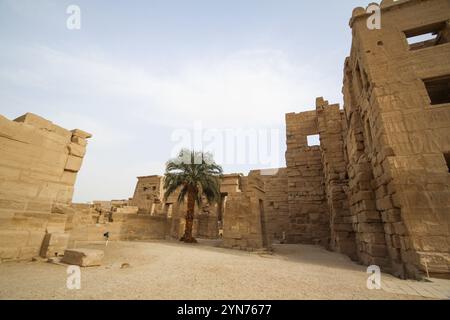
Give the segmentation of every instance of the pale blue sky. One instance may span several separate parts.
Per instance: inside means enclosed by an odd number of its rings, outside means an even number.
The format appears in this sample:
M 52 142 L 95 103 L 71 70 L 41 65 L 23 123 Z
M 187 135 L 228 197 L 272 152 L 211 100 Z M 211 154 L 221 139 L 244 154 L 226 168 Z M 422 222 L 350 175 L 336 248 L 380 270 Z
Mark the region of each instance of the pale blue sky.
M 348 22 L 354 7 L 367 5 L 369 1 L 346 0 L 342 1 L 233 0 L 135 1 L 90 1 L 0 0 L 0 113 L 11 119 L 31 111 L 69 129 L 79 128 L 93 133 L 85 161 L 77 182 L 74 202 L 132 197 L 137 175 L 162 174 L 165 162 L 177 144 L 171 136 L 200 123 L 203 128 L 216 129 L 216 133 L 244 129 L 278 132 L 276 155 L 277 162 L 268 164 L 250 160 L 241 164 L 225 163 L 225 172 L 248 172 L 250 168 L 284 166 L 285 139 L 284 113 L 299 112 L 313 108 L 316 96 L 323 96 L 331 102 L 341 102 L 343 61 L 350 51 L 351 33 Z M 73 3 L 81 8 L 81 30 L 68 30 L 66 8 Z

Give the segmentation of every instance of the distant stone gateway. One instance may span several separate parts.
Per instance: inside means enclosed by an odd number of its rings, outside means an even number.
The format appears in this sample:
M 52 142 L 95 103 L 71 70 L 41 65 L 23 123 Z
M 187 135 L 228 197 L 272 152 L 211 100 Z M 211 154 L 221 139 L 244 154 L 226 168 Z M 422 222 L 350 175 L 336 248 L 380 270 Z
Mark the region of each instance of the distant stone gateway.
M 269 250 L 274 242 L 320 245 L 330 250 L 342 253 L 365 265 L 375 265 L 399 277 L 419 279 L 427 274 L 438 277 L 450 277 L 450 3 L 446 0 L 420 1 L 382 1 L 382 28 L 370 30 L 366 26 L 367 12 L 356 8 L 350 21 L 353 37 L 350 56 L 345 60 L 343 85 L 344 107 L 332 104 L 320 97 L 316 99 L 315 109 L 307 112 L 286 114 L 286 168 L 278 168 L 270 176 L 259 170 L 252 170 L 247 176 L 238 173 L 225 175 L 221 183 L 222 202 L 212 205 L 204 201 L 196 210 L 194 230 L 195 237 L 220 240 L 223 247 L 247 250 Z M 77 129 L 69 131 L 30 112 L 12 121 L 0 115 L 0 261 L 62 256 L 66 252 L 82 266 L 83 252 L 71 251 L 93 241 L 140 240 L 179 238 L 183 231 L 185 206 L 177 203 L 175 194 L 164 201 L 163 176 L 139 176 L 133 197 L 129 200 L 95 201 L 92 205 L 71 203 L 74 187 L 91 134 Z M 436 39 L 413 43 L 412 38 L 427 33 L 435 33 Z M 94 265 L 100 264 L 102 254 L 86 250 L 87 255 L 96 255 Z M 308 145 L 309 137 L 319 135 L 320 145 Z

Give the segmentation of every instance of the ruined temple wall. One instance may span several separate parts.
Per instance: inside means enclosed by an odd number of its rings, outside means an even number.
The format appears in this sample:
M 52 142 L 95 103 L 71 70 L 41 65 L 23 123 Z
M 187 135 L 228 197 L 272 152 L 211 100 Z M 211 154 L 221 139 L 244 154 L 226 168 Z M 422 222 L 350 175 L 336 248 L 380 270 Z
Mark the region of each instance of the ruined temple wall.
M 194 221 L 195 228 L 195 232 L 194 236 L 197 237 L 207 239 L 216 239 L 219 237 L 218 214 L 218 205 L 220 204 L 215 203 L 210 205 L 204 196 L 202 202 L 201 208 L 197 208 L 197 212 Z
M 139 206 L 139 214 L 145 214 L 164 217 L 168 217 L 168 236 L 175 238 L 179 238 L 184 234 L 185 220 L 185 216 L 187 208 L 187 203 L 178 203 L 178 198 L 179 192 L 175 192 L 166 200 L 164 200 L 164 190 L 163 188 L 164 176 L 148 176 L 144 177 L 138 177 L 138 180 L 133 197 L 130 201 L 131 205 Z M 215 239 L 219 238 L 219 206 L 224 206 L 224 204 L 208 204 L 205 198 L 201 206 L 195 206 L 195 215 L 193 229 L 193 235 L 200 238 Z M 234 193 L 241 192 L 241 174 L 225 174 L 220 185 L 221 193 L 226 197 Z
M 217 215 L 213 213 L 209 214 L 204 214 L 197 216 L 195 223 L 196 225 L 196 231 L 194 235 L 196 237 L 206 239 L 217 239 L 219 236 L 219 232 L 217 220 Z
M 114 213 L 112 222 L 81 224 L 76 225 L 67 233 L 68 241 L 67 248 L 74 248 L 83 246 L 83 244 L 95 242 L 106 242 L 104 234 L 108 232 L 110 241 L 127 241 L 164 240 L 169 233 L 169 228 L 168 219 L 164 217 L 138 214 L 122 214 Z M 53 256 L 53 254 L 49 254 L 46 256 Z
M 217 204 L 209 205 L 205 199 L 203 199 L 203 203 L 200 207 L 196 204 L 195 210 L 192 233 L 195 238 L 212 239 L 217 239 L 219 236 L 218 221 L 217 208 Z M 179 239 L 184 235 L 185 227 L 185 217 L 187 210 L 187 203 L 185 202 L 181 204 L 175 203 L 172 216 L 171 229 L 171 237 Z
M 327 247 L 329 240 L 330 231 L 329 228 L 329 215 L 327 207 L 325 195 L 323 170 L 320 147 L 318 146 L 308 146 L 307 141 L 307 136 L 314 135 L 319 133 L 316 111 L 309 111 L 297 114 L 291 113 L 286 115 L 286 121 L 287 149 L 286 153 L 287 173 L 287 182 L 290 228 L 287 235 L 288 242 L 293 243 L 321 244 Z
M 118 240 L 128 241 L 139 240 L 150 240 L 165 239 L 168 232 L 169 225 L 167 217 L 161 216 L 152 216 L 137 214 L 123 214 L 119 216 L 118 214 L 113 214 L 114 221 L 113 226 L 117 223 L 118 233 Z
M 136 205 L 139 209 L 139 214 L 146 214 L 161 217 L 167 217 L 168 229 L 168 235 L 174 238 L 179 238 L 184 234 L 185 218 L 187 207 L 187 203 L 178 203 L 179 191 L 174 192 L 168 199 L 164 199 L 164 176 L 147 176 L 143 177 L 138 177 L 138 181 L 135 190 L 134 195 L 129 204 Z M 218 209 L 216 204 L 210 205 L 204 198 L 201 206 L 195 205 L 195 215 L 193 227 L 193 237 L 216 239 L 219 236 L 218 223 Z M 229 180 L 227 174 L 225 181 Z M 223 186 L 226 188 L 226 184 Z
M 179 192 L 173 193 L 168 199 L 164 199 L 164 176 L 153 175 L 149 176 L 138 177 L 138 181 L 136 185 L 133 197 L 130 201 L 130 204 L 138 207 L 138 211 L 139 215 L 143 215 L 154 216 L 156 220 L 147 220 L 150 222 L 155 222 L 161 230 L 167 230 L 166 235 L 175 238 L 180 238 L 184 232 L 185 219 L 184 218 L 187 208 L 187 203 L 177 203 Z M 165 219 L 166 226 L 161 226 L 158 218 Z M 195 220 L 193 229 L 193 233 L 197 234 L 197 223 Z
M 377 209 L 375 187 L 374 189 L 375 180 L 373 170 L 368 158 L 361 121 L 357 111 L 352 115 L 346 137 L 346 148 L 349 160 L 347 168 L 349 179 L 348 199 L 352 216 L 353 227 L 355 232 L 356 246 L 356 251 L 359 261 L 366 265 L 377 265 L 385 269 L 390 267 L 390 260 L 387 251 L 384 228 L 380 213 Z
M 368 192 L 359 198 L 367 198 L 367 206 L 381 215 L 381 228 L 374 225 L 374 234 L 385 233 L 385 243 L 378 247 L 380 256 L 384 251 L 381 247 L 386 246 L 386 254 L 395 274 L 413 276 L 428 269 L 432 273 L 450 273 L 449 213 L 450 209 L 450 177 L 444 154 L 450 150 L 450 104 L 432 105 L 424 80 L 430 78 L 450 75 L 450 42 L 413 51 L 409 48 L 405 33 L 409 30 L 417 30 L 441 22 L 449 21 L 450 15 L 450 3 L 444 0 L 402 2 L 389 7 L 386 1 L 382 13 L 382 29 L 369 31 L 366 26 L 366 15 L 361 11 L 355 11 L 351 24 L 353 31 L 353 42 L 351 55 L 346 64 L 344 84 L 345 111 L 349 128 L 347 137 L 351 185 L 366 181 Z M 358 181 L 355 177 L 363 175 L 366 179 Z
M 187 209 L 187 202 L 180 204 L 176 202 L 173 205 L 172 213 L 170 223 L 170 237 L 178 239 L 182 237 L 184 233 L 185 221 L 185 216 Z M 196 226 L 195 222 L 193 228 Z
M 147 176 L 145 177 L 138 177 L 138 181 L 135 189 L 133 197 L 131 201 L 131 205 L 138 207 L 140 213 L 154 214 L 160 212 L 163 208 L 161 204 L 163 199 L 163 176 Z
M 322 160 L 326 199 L 330 221 L 330 248 L 335 251 L 343 253 L 353 258 L 357 257 L 356 256 L 355 236 L 353 226 L 353 219 L 349 207 L 349 203 L 347 195 L 348 189 L 348 177 L 344 145 L 344 131 L 345 127 L 344 116 L 338 104 L 330 105 L 322 98 L 317 98 L 316 103 L 316 110 L 318 121 L 318 126 L 320 137 L 320 148 Z
M 65 230 L 66 216 L 60 212 L 60 208 L 66 206 L 71 203 L 76 176 L 81 167 L 86 150 L 87 140 L 91 135 L 79 130 L 69 131 L 31 113 L 27 114 L 13 121 L 11 121 L 0 115 L 0 146 L 1 150 L 0 163 L 0 259 L 25 259 L 39 254 L 45 237 L 48 243 L 52 234 L 54 243 L 65 242 L 67 237 L 61 235 Z
M 265 222 L 269 241 L 284 241 L 288 232 L 290 224 L 287 185 L 288 183 L 287 168 L 278 168 L 280 169 L 275 169 L 255 171 L 256 174 L 257 172 L 264 183 L 264 189 L 265 193 L 264 202 Z
M 228 193 L 225 209 L 223 228 L 223 246 L 225 247 L 251 250 L 256 249 L 262 249 L 270 246 L 265 229 L 264 204 L 264 183 L 259 176 L 259 172 L 251 172 L 248 177 L 240 177 L 239 185 L 242 187 L 239 192 Z

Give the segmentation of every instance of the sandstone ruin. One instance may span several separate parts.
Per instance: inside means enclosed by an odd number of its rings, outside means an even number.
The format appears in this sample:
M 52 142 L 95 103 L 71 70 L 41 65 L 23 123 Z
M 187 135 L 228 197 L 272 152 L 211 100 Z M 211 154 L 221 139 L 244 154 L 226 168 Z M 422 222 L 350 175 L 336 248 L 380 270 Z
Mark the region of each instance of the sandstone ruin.
M 272 242 L 315 244 L 340 252 L 365 265 L 375 265 L 400 277 L 420 278 L 424 273 L 448 277 L 450 272 L 450 4 L 448 0 L 385 1 L 381 3 L 382 29 L 368 30 L 366 23 L 369 14 L 362 8 L 355 8 L 350 23 L 353 39 L 350 56 L 345 60 L 343 88 L 344 108 L 317 97 L 314 111 L 286 114 L 286 167 L 267 171 L 253 170 L 246 176 L 239 174 L 225 174 L 221 185 L 222 202 L 218 204 L 205 203 L 195 211 L 194 235 L 200 238 L 221 239 L 224 247 L 250 250 L 269 249 Z M 110 234 L 110 240 L 142 240 L 179 238 L 184 230 L 185 205 L 178 204 L 176 194 L 164 201 L 163 176 L 139 176 L 133 198 L 120 201 L 96 202 L 92 205 L 71 204 L 73 186 L 85 152 L 86 140 L 92 136 L 80 130 L 68 131 L 32 114 L 27 114 L 13 121 L 0 117 L 0 140 L 2 151 L 0 159 L 0 256 L 1 260 L 60 255 L 67 248 L 77 247 L 84 242 L 104 240 L 105 233 Z M 436 39 L 412 43 L 408 39 L 426 33 L 435 33 Z M 320 135 L 320 145 L 308 145 L 308 136 Z
M 69 236 L 66 232 L 74 215 L 66 214 L 66 207 L 71 204 L 76 176 L 81 167 L 86 150 L 87 140 L 91 135 L 78 129 L 69 131 L 33 114 L 29 113 L 12 121 L 0 116 L 0 144 L 1 148 L 0 169 L 0 259 L 26 259 L 40 254 L 50 256 L 63 252 L 69 242 Z

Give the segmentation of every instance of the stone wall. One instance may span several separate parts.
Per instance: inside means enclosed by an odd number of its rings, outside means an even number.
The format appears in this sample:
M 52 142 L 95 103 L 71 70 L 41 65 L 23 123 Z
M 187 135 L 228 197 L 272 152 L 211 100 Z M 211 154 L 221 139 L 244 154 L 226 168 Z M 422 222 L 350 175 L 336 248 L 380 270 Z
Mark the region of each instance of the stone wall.
M 147 176 L 143 177 L 138 177 L 138 183 L 137 183 L 133 197 L 130 204 L 139 208 L 140 213 L 144 213 L 155 214 L 160 213 L 165 208 L 161 205 L 163 201 L 163 176 Z
M 204 198 L 201 207 L 196 206 L 193 229 L 194 237 L 206 239 L 219 239 L 222 233 L 224 246 L 243 249 L 250 249 L 270 247 L 268 234 L 276 233 L 281 237 L 281 230 L 285 230 L 287 222 L 287 194 L 282 191 L 286 176 L 286 171 L 282 169 L 279 173 L 274 175 L 262 175 L 260 171 L 251 172 L 248 177 L 238 174 L 230 174 L 224 175 L 220 186 L 222 197 L 221 203 L 215 204 L 209 204 Z M 161 226 L 158 228 L 166 230 L 166 236 L 173 238 L 180 238 L 184 232 L 185 223 L 186 203 L 178 203 L 178 193 L 173 194 L 167 200 L 163 200 L 163 177 L 159 176 L 138 177 L 135 194 L 130 204 L 137 205 L 139 214 L 143 216 L 154 216 L 166 221 L 166 227 Z M 265 181 L 269 181 L 270 197 L 273 207 L 268 208 L 265 199 Z M 263 231 L 268 224 L 274 226 L 269 230 Z M 275 216 L 284 223 L 277 223 Z M 265 209 L 269 212 L 268 216 L 264 215 Z M 152 219 L 148 223 L 155 223 Z
M 109 234 L 109 240 L 114 241 L 120 240 L 125 241 L 130 241 L 137 240 L 141 241 L 148 240 L 164 240 L 169 234 L 170 218 L 162 216 L 154 216 L 147 214 L 137 214 L 138 208 L 124 204 L 117 207 L 117 201 L 114 206 L 108 208 L 104 206 L 100 209 L 94 205 L 73 205 L 67 209 L 66 215 L 74 222 L 70 224 L 66 224 L 66 233 L 68 237 L 68 247 L 73 248 L 80 247 L 85 243 L 106 241 L 105 232 Z
M 265 194 L 264 201 L 264 206 L 267 234 L 269 241 L 279 241 L 284 242 L 286 239 L 290 225 L 289 209 L 287 187 L 288 183 L 287 168 L 278 168 L 280 169 L 260 170 L 259 173 L 260 177 L 264 183 L 264 190 Z
M 214 204 L 210 205 L 204 198 L 203 203 L 201 209 L 199 209 L 194 221 L 194 236 L 205 239 L 216 239 L 219 237 L 218 212 L 218 205 Z
M 308 146 L 307 137 L 319 134 L 318 121 L 316 111 L 310 111 L 297 114 L 291 113 L 286 115 L 286 129 L 287 149 L 286 153 L 287 175 L 287 183 L 290 227 L 287 237 L 288 242 L 293 243 L 321 244 L 327 246 L 329 241 L 329 216 L 326 203 L 324 185 L 323 164 L 322 166 L 320 146 Z
M 261 249 L 268 248 L 269 246 L 265 222 L 264 209 L 264 183 L 260 176 L 259 171 L 255 171 L 250 173 L 248 177 L 241 177 L 239 185 L 242 187 L 238 192 L 228 193 L 225 209 L 223 225 L 223 247 L 243 249 Z
M 87 140 L 91 135 L 80 130 L 69 131 L 56 125 L 51 122 L 33 114 L 28 113 L 12 121 L 0 116 L 0 259 L 26 259 L 40 254 L 43 242 L 54 248 L 64 245 L 67 239 L 63 235 L 67 216 L 61 213 L 61 208 L 71 203 L 77 173 L 80 169 L 86 150 Z
M 398 2 L 386 1 L 382 3 L 382 29 L 369 31 L 366 26 L 367 16 L 362 8 L 355 9 L 351 22 L 353 37 L 351 54 L 345 65 L 344 91 L 346 120 L 348 125 L 347 140 L 352 207 L 355 214 L 359 214 L 365 207 L 365 222 L 357 216 L 358 247 L 364 254 L 360 256 L 364 262 L 376 261 L 391 268 L 396 275 L 413 277 L 427 270 L 435 274 L 448 274 L 450 270 L 450 240 L 449 236 L 450 190 L 450 177 L 445 155 L 450 149 L 450 103 L 435 104 L 426 87 L 427 79 L 438 79 L 450 75 L 450 44 L 444 35 L 449 33 L 450 3 L 445 0 L 411 1 Z M 434 31 L 438 27 L 439 40 L 410 46 L 407 41 L 408 35 L 418 35 L 423 31 Z M 445 91 L 440 97 L 445 98 Z
M 345 126 L 343 113 L 338 104 L 330 105 L 322 98 L 317 98 L 316 103 L 316 109 L 320 139 L 320 143 L 321 159 L 323 167 L 324 181 L 326 200 L 328 207 L 330 230 L 330 247 L 332 250 L 346 254 L 353 258 L 356 258 L 355 236 L 352 224 L 353 220 L 349 208 L 349 204 L 347 196 L 348 188 L 348 175 L 346 165 L 346 159 L 344 149 L 344 139 L 343 135 Z
M 450 274 L 450 243 L 449 239 L 450 193 L 450 98 L 449 94 L 450 72 L 450 45 L 448 35 L 450 31 L 450 3 L 444 0 L 412 1 L 382 1 L 382 29 L 369 30 L 366 23 L 369 16 L 363 8 L 355 8 L 350 24 L 353 30 L 353 39 L 350 57 L 346 59 L 344 69 L 344 111 L 318 97 L 316 103 L 316 111 L 286 114 L 287 136 L 287 183 L 290 224 L 288 242 L 321 243 L 336 251 L 344 253 L 366 265 L 374 264 L 401 277 L 419 277 L 427 271 L 435 275 Z M 437 39 L 411 45 L 406 38 L 435 31 Z M 320 134 L 320 146 L 307 146 L 307 135 Z

